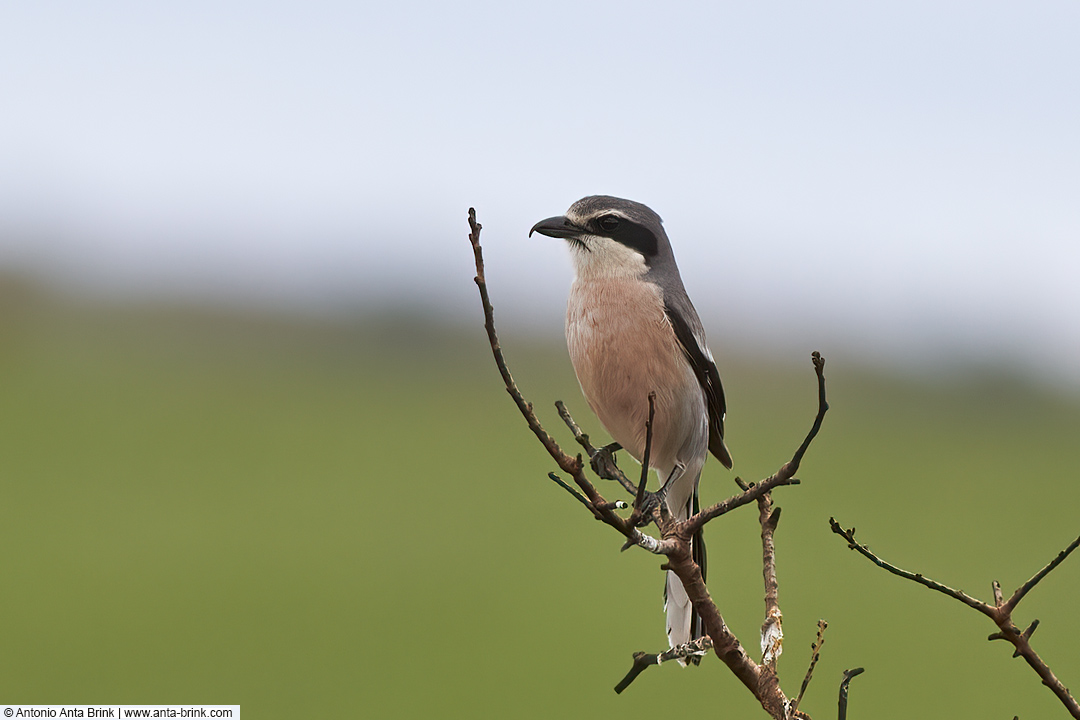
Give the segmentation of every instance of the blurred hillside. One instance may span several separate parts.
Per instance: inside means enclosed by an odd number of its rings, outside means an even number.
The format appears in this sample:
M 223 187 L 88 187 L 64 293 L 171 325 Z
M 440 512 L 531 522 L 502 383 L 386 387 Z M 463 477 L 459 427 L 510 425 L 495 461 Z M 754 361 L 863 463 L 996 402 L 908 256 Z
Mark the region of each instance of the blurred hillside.
M 255 717 L 580 716 L 662 713 L 676 692 L 688 712 L 760 717 L 745 690 L 713 659 L 697 670 L 652 669 L 621 697 L 610 690 L 629 667 L 631 652 L 663 647 L 659 561 L 640 552 L 618 553 L 619 541 L 544 477 L 553 468 L 505 398 L 479 320 L 456 327 L 411 313 L 376 317 L 319 315 L 67 297 L 24 277 L 0 277 L 0 543 L 4 551 L 0 669 L 10 700 L 25 703 L 238 703 Z M 803 485 L 776 493 L 784 513 L 777 540 L 787 648 L 780 670 L 789 690 L 802 679 L 818 617 L 831 622 L 821 662 L 803 708 L 820 718 L 832 716 L 841 669 L 861 665 L 868 669 L 852 686 L 851 717 L 1059 717 L 1065 713 L 1034 675 L 1000 643 L 986 643 L 991 624 L 960 604 L 885 574 L 847 550 L 826 523 L 833 515 L 887 559 L 985 599 L 995 578 L 1011 591 L 1079 534 L 1080 486 L 1071 475 L 1080 408 L 1076 398 L 988 366 L 929 377 L 885 375 L 826 348 L 807 347 L 801 357 L 719 356 L 729 403 L 729 440 L 740 476 L 756 480 L 789 458 L 813 418 L 815 395 L 809 352 L 825 352 L 832 410 L 802 469 Z M 727 620 L 753 655 L 761 618 L 760 555 L 755 515 L 748 510 L 709 526 L 711 587 Z M 1023 603 L 1016 621 L 1042 620 L 1033 645 L 1067 685 L 1080 684 L 1080 620 L 1072 610 L 1080 589 L 1080 559 L 1070 558 Z M 603 436 L 583 404 L 562 346 L 510 324 L 500 329 L 515 378 L 563 441 L 551 403 L 564 398 L 588 430 Z M 731 476 L 713 462 L 702 480 L 706 502 L 732 493 Z

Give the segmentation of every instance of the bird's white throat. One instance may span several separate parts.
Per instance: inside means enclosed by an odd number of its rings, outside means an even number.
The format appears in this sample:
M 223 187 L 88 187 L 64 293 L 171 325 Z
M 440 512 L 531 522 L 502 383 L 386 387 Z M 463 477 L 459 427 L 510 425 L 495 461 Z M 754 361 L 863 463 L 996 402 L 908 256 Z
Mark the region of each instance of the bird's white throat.
M 592 280 L 639 277 L 647 272 L 648 268 L 644 256 L 635 250 L 609 238 L 594 236 L 584 236 L 577 242 L 570 242 L 571 253 L 575 267 L 577 280 Z

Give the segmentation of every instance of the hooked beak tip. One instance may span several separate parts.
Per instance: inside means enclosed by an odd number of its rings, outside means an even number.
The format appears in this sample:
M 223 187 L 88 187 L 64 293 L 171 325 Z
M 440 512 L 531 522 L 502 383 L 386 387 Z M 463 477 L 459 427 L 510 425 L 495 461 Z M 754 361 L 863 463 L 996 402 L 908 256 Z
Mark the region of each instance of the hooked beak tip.
M 567 239 L 579 237 L 583 232 L 583 229 L 572 223 L 569 219 L 564 216 L 556 216 L 541 221 L 535 224 L 530 230 L 529 234 L 530 238 L 534 232 L 551 237 Z

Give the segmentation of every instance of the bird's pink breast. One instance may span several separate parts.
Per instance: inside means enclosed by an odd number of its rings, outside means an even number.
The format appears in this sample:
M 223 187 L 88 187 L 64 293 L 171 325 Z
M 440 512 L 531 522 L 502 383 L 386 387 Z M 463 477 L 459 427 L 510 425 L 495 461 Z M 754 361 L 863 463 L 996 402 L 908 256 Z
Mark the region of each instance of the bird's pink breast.
M 601 281 L 576 281 L 572 287 L 567 310 L 566 333 L 570 357 L 583 392 L 591 407 L 614 440 L 640 461 L 644 451 L 649 392 L 657 392 L 652 464 L 659 472 L 668 472 L 675 463 L 700 452 L 698 445 L 707 444 L 708 432 L 702 392 L 665 313 L 660 288 L 639 279 L 608 279 Z

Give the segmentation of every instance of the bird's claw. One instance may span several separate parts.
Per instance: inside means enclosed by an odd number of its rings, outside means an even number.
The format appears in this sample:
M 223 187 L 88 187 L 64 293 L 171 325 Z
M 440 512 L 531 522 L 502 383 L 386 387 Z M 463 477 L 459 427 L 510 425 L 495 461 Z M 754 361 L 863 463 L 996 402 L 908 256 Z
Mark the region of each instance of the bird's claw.
M 614 453 L 623 448 L 619 443 L 612 443 L 594 451 L 590 457 L 590 465 L 593 471 L 600 477 L 607 479 L 612 479 L 616 477 L 619 471 L 616 463 Z
M 642 505 L 640 509 L 643 516 L 650 518 L 652 517 L 655 510 L 658 509 L 663 499 L 660 494 L 646 491 L 643 498 Z

